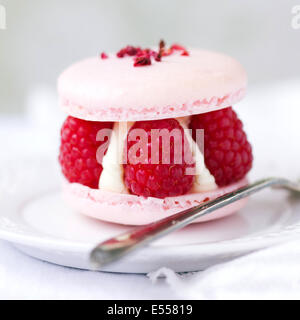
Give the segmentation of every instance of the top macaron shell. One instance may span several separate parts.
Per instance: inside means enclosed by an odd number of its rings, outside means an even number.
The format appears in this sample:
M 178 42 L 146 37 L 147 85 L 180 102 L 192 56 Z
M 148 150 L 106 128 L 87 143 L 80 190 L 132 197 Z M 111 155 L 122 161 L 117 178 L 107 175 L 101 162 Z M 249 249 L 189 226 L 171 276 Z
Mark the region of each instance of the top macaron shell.
M 115 54 L 110 54 L 108 59 L 92 58 L 76 63 L 65 71 L 59 78 L 58 87 L 60 102 L 64 110 L 70 115 L 84 120 L 101 121 L 132 121 L 151 120 L 181 117 L 208 112 L 230 106 L 241 100 L 245 95 L 247 83 L 247 75 L 240 63 L 228 56 L 214 52 L 196 49 L 189 50 L 190 56 L 181 56 L 180 52 L 176 52 L 172 55 L 163 58 L 161 62 L 152 61 L 152 66 L 134 67 L 132 57 L 117 58 Z

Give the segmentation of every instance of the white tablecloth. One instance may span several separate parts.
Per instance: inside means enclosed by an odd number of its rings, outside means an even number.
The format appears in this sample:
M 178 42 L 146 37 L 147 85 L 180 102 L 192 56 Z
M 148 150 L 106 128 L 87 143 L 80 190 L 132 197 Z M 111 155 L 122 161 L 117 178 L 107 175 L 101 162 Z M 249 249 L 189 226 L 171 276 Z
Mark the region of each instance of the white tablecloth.
M 34 259 L 25 255 L 4 242 L 0 242 L 0 299 L 99 299 L 104 300 L 133 299 L 163 299 L 167 298 L 174 299 L 176 295 L 171 288 L 165 282 L 161 281 L 156 284 L 152 284 L 146 276 L 140 275 L 127 275 L 91 272 L 72 269 L 54 265 Z
M 300 242 L 286 244 L 282 246 L 255 253 L 228 263 L 211 268 L 201 273 L 178 276 L 170 270 L 163 269 L 148 276 L 96 273 L 71 269 L 53 265 L 33 259 L 19 252 L 9 244 L 0 241 L 0 298 L 5 299 L 137 299 L 165 299 L 188 298 L 192 299 L 237 298 L 300 298 Z M 277 116 L 282 117 L 282 121 L 287 121 L 299 129 L 300 107 L 300 81 L 295 80 L 275 84 L 271 86 L 254 89 L 247 101 L 247 105 L 241 106 L 240 112 L 244 119 L 247 127 L 247 123 L 255 125 L 257 129 L 256 136 L 250 133 L 250 139 L 256 139 L 256 157 L 267 146 L 270 153 L 277 157 L 282 153 L 284 154 L 282 165 L 279 169 L 280 174 L 292 177 L 300 176 L 300 171 L 291 173 L 285 164 L 284 157 L 291 157 L 296 156 L 295 149 L 299 148 L 300 143 L 291 137 L 287 140 L 283 133 L 276 133 L 276 141 L 273 141 L 274 129 L 270 120 L 270 116 Z M 1 165 L 1 160 L 20 154 L 48 155 L 57 152 L 58 134 L 62 118 L 56 109 L 56 102 L 51 93 L 44 89 L 38 89 L 29 99 L 26 119 L 19 117 L 0 117 L 0 129 L 1 145 L 0 170 L 5 170 Z M 276 174 L 270 161 L 270 172 L 262 171 L 261 175 Z M 246 116 L 246 108 L 255 108 L 256 112 Z M 289 115 L 288 107 L 293 107 L 294 115 Z M 263 143 L 259 144 L 258 138 L 260 133 Z M 164 275 L 164 279 L 156 279 L 160 275 Z M 271 130 L 261 130 L 267 127 Z M 260 158 L 260 163 L 265 160 Z

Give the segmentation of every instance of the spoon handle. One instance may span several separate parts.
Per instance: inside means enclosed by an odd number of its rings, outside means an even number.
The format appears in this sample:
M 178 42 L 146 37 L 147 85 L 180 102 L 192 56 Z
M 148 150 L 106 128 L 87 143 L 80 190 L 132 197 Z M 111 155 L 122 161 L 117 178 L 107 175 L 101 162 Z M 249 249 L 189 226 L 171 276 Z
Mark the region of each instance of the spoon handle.
M 253 194 L 263 189 L 270 187 L 280 187 L 294 191 L 300 191 L 299 186 L 285 179 L 277 178 L 269 178 L 255 182 L 216 199 L 183 211 L 159 221 L 143 226 L 132 229 L 132 230 L 110 239 L 98 245 L 90 254 L 90 260 L 93 267 L 97 270 L 101 269 L 104 266 L 118 260 L 127 254 L 152 242 L 165 236 L 172 232 L 182 228 L 199 218 L 212 213 L 217 210 L 244 198 L 248 197 Z

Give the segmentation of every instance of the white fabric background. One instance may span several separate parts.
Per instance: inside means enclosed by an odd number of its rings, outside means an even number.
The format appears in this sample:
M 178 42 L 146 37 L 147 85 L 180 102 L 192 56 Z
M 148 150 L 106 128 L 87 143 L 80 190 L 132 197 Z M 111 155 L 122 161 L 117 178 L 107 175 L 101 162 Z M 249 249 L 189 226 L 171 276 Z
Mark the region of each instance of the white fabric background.
M 300 241 L 286 244 L 249 255 L 231 262 L 213 267 L 203 272 L 192 274 L 178 275 L 170 270 L 162 269 L 148 276 L 96 273 L 71 269 L 53 265 L 30 258 L 16 250 L 9 244 L 0 241 L 0 299 L 170 299 L 265 299 L 269 298 L 300 299 Z M 246 125 L 249 136 L 254 146 L 256 163 L 254 170 L 255 174 L 260 176 L 281 175 L 293 178 L 300 177 L 299 157 L 300 153 L 299 133 L 300 105 L 300 83 L 297 79 L 285 82 L 273 84 L 267 87 L 253 88 L 248 98 L 237 108 Z M 27 119 L 0 117 L 0 133 L 2 149 L 0 160 L 0 175 L 6 170 L 1 164 L 6 158 L 28 154 L 56 156 L 60 125 L 63 117 L 57 110 L 54 95 L 46 88 L 39 88 L 29 97 Z M 272 117 L 279 117 L 284 125 L 280 128 L 272 128 Z M 287 124 L 291 128 L 289 137 L 285 136 L 284 128 Z

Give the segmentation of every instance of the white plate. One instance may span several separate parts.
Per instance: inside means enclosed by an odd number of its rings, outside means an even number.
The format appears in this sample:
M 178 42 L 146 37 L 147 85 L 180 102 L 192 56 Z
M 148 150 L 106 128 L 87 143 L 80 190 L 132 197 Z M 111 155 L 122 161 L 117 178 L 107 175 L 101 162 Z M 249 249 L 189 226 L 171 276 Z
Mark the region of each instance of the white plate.
M 50 140 L 45 139 L 47 130 L 24 135 L 16 127 L 2 143 L 0 174 L 0 238 L 10 242 L 23 251 L 40 259 L 62 265 L 85 269 L 89 269 L 88 254 L 96 243 L 127 229 L 123 227 L 103 223 L 88 218 L 68 209 L 60 199 L 60 188 L 59 169 L 56 161 L 38 159 L 37 154 L 42 152 L 54 155 L 57 145 L 50 144 Z M 247 207 L 238 214 L 221 220 L 199 225 L 194 225 L 169 236 L 111 266 L 107 270 L 116 272 L 143 273 L 151 271 L 163 266 L 179 271 L 188 271 L 201 270 L 209 266 L 297 237 L 300 232 L 300 200 L 294 199 L 284 192 L 268 190 L 252 197 Z M 300 136 L 299 123 L 300 111 L 299 107 L 300 93 L 298 79 L 250 90 L 250 95 L 236 109 L 245 123 L 249 138 L 254 147 L 255 167 L 251 175 L 251 180 L 269 176 L 281 176 L 296 179 L 300 177 L 300 150 L 299 146 Z M 25 159 L 20 154 L 26 153 L 35 154 L 35 160 Z M 2 159 L 6 155 L 10 158 L 8 163 L 3 163 Z M 18 147 L 18 157 L 11 152 Z M 12 162 L 13 158 L 19 158 L 18 163 Z
M 91 219 L 69 209 L 61 199 L 60 190 L 59 168 L 52 161 L 44 159 L 37 160 L 23 159 L 17 163 L 11 163 L 6 166 L 6 176 L 2 177 L 0 225 L 0 238 L 9 241 L 22 251 L 32 256 L 42 260 L 65 266 L 84 269 L 90 269 L 88 257 L 90 250 L 99 242 L 126 230 L 126 227 L 104 223 Z M 247 207 L 238 214 L 227 218 L 212 222 L 190 226 L 171 235 L 125 258 L 120 262 L 107 267 L 106 271 L 133 273 L 147 273 L 162 267 L 169 267 L 178 272 L 195 271 L 201 270 L 210 266 L 295 237 L 300 233 L 300 202 L 283 191 L 273 191 L 269 190 L 255 196 L 250 201 Z

